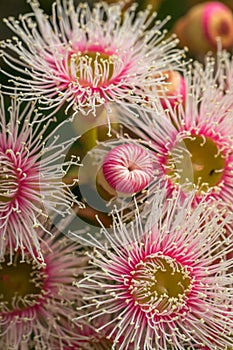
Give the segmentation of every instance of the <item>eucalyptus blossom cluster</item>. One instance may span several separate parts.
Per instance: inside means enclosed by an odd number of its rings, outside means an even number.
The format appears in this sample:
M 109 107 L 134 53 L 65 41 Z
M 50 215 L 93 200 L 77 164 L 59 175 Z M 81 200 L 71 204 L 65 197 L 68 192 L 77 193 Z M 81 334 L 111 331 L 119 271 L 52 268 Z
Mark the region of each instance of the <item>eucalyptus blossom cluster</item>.
M 233 65 L 231 55 L 219 47 L 216 55 L 207 55 L 204 62 L 191 62 L 185 57 L 186 49 L 178 49 L 178 39 L 164 29 L 169 17 L 158 21 L 150 6 L 139 12 L 136 3 L 119 2 L 115 3 L 95 2 L 92 7 L 86 3 L 75 4 L 73 0 L 55 0 L 51 17 L 44 13 L 37 0 L 29 0 L 32 12 L 15 19 L 11 17 L 4 21 L 13 33 L 12 38 L 1 42 L 2 72 L 7 81 L 1 85 L 0 104 L 0 348 L 10 350 L 186 350 L 227 350 L 233 348 L 233 130 Z M 225 8 L 209 2 L 205 25 L 210 27 L 213 38 L 217 24 L 210 15 L 218 9 L 228 24 L 230 17 Z

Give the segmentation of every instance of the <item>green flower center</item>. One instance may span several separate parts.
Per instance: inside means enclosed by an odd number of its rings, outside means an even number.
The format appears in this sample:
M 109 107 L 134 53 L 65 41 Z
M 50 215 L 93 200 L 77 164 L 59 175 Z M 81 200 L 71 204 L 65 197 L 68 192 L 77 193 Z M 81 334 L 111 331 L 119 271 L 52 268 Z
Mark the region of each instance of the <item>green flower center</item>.
M 44 280 L 43 272 L 43 268 L 40 266 L 30 258 L 22 262 L 20 254 L 16 253 L 12 264 L 9 264 L 10 260 L 9 256 L 5 256 L 5 261 L 0 263 L 0 303 L 3 304 L 8 311 L 23 309 L 28 305 L 33 303 L 38 297 L 41 293 L 42 288 Z
M 221 180 L 223 175 L 225 164 L 225 158 L 213 140 L 207 137 L 198 136 L 194 136 L 185 138 L 174 146 L 168 159 L 167 168 L 167 172 L 168 174 L 176 184 L 183 185 L 187 190 L 191 190 L 194 188 L 205 192 L 209 189 L 217 185 Z
M 101 86 L 104 82 L 108 81 L 112 78 L 114 71 L 114 63 L 113 56 L 103 53 L 94 52 L 90 51 L 91 52 L 85 52 L 76 54 L 72 56 L 73 61 L 74 60 L 76 72 L 76 76 L 81 85 L 85 87 L 90 85 L 90 81 L 95 87 Z
M 160 257 L 156 257 L 150 256 L 145 261 L 141 261 L 136 267 L 135 271 L 132 272 L 133 276 L 131 282 L 131 293 L 138 304 L 147 311 L 151 311 L 156 314 L 164 314 L 176 311 L 182 307 L 185 302 L 185 298 L 191 287 L 191 280 L 187 268 L 168 256 Z

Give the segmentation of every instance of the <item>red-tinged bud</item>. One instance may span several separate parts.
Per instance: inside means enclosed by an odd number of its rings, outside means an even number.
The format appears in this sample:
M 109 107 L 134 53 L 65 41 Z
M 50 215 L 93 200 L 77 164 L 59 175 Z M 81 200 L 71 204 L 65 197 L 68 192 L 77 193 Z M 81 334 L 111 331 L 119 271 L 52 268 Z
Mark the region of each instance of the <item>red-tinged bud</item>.
M 174 29 L 180 39 L 181 45 L 189 47 L 191 53 L 197 55 L 202 54 L 209 50 L 216 50 L 217 46 L 217 38 L 221 40 L 222 47 L 226 49 L 230 48 L 233 44 L 233 15 L 231 9 L 219 2 L 207 2 L 205 3 L 196 5 L 182 18 L 177 22 Z
M 161 88 L 161 93 L 158 94 L 161 95 L 161 102 L 163 107 L 166 109 L 168 101 L 173 107 L 178 103 L 184 103 L 185 99 L 186 91 L 186 87 L 184 77 L 177 71 L 167 71 L 163 73 L 166 75 L 166 80 L 165 78 L 166 85 L 162 85 Z

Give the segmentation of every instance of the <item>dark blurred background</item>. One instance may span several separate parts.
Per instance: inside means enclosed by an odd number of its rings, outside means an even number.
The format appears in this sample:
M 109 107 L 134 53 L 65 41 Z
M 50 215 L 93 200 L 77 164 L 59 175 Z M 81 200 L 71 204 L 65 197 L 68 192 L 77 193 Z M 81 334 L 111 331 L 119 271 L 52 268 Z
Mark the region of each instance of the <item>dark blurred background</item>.
M 0 40 L 8 38 L 12 36 L 11 32 L 6 26 L 3 22 L 3 18 L 8 18 L 6 17 L 12 16 L 17 18 L 20 14 L 27 13 L 31 11 L 30 6 L 27 2 L 27 0 L 1 0 L 0 3 L 0 15 L 1 19 L 0 24 Z M 42 7 L 45 11 L 49 13 L 51 10 L 51 4 L 54 2 L 51 0 L 41 0 L 40 2 Z

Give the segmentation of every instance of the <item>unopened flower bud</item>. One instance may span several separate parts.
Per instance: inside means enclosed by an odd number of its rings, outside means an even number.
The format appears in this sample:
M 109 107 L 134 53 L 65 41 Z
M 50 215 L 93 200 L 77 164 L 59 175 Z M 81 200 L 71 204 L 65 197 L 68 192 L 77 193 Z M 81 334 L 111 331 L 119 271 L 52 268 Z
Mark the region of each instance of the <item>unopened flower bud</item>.
M 220 39 L 222 47 L 226 49 L 230 48 L 233 44 L 233 15 L 231 9 L 219 2 L 207 2 L 202 4 L 199 4 L 191 8 L 189 12 L 176 23 L 174 30 L 177 34 L 180 40 L 181 46 L 188 46 L 191 53 L 196 55 L 204 53 L 209 50 L 216 50 L 217 46 L 217 39 Z
M 169 100 L 169 103 L 173 106 L 178 103 L 184 103 L 185 99 L 186 90 L 184 77 L 177 71 L 167 71 L 163 73 L 166 75 L 165 83 L 167 83 L 165 85 L 161 85 L 161 93 L 159 90 L 159 94 L 161 97 L 161 102 L 163 107 L 165 108 L 167 107 L 167 103 Z
M 151 160 L 148 152 L 144 149 L 134 144 L 122 144 L 112 149 L 106 156 L 103 163 L 103 174 L 105 179 L 110 187 L 116 191 L 121 193 L 130 194 L 136 193 L 141 191 L 146 188 L 149 184 L 152 178 L 154 173 L 153 164 Z

